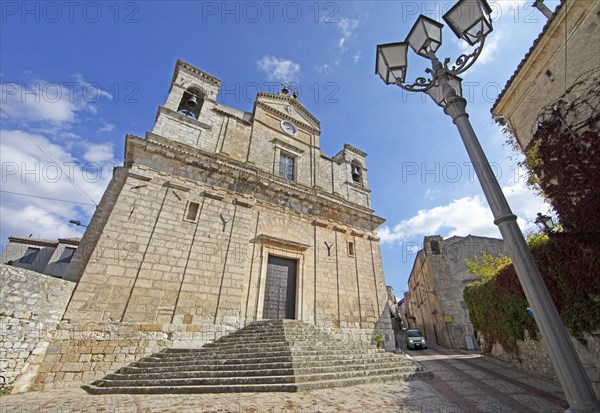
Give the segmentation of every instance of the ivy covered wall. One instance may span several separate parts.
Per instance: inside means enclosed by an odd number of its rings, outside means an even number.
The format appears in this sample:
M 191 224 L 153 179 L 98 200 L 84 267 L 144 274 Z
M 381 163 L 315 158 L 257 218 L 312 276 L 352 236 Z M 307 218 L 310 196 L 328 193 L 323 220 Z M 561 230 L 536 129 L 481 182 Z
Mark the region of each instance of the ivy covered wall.
M 543 279 L 562 318 L 571 335 L 584 342 L 583 333 L 587 332 L 600 340 L 600 233 L 575 234 L 559 233 L 550 236 L 547 242 L 532 248 L 532 254 L 537 264 Z M 469 286 L 464 290 L 464 296 L 474 328 L 482 335 L 485 345 L 482 352 L 489 354 L 494 344 L 501 344 L 504 350 L 518 356 L 518 340 L 524 340 L 526 330 L 530 338 L 540 338 L 533 318 L 527 314 L 528 304 L 512 263 L 499 271 L 497 276 L 486 282 Z
M 558 214 L 562 225 L 567 232 L 600 232 L 600 90 L 597 86 L 600 82 L 600 69 L 596 69 L 570 87 L 562 98 L 543 108 L 538 117 L 536 130 L 531 141 L 524 150 L 527 157 L 526 165 L 537 177 L 537 183 Z

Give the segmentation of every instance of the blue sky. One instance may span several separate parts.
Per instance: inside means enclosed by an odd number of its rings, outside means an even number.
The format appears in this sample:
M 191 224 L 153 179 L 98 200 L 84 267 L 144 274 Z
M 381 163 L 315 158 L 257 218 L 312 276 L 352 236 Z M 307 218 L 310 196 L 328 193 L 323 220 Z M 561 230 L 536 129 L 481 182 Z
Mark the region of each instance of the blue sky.
M 439 20 L 454 2 L 417 1 L 269 2 L 156 1 L 126 2 L 22 2 L 4 1 L 0 3 L 0 74 L 1 90 L 0 135 L 2 171 L 0 238 L 4 246 L 9 235 L 52 238 L 81 235 L 81 229 L 68 224 L 70 218 L 88 222 L 111 176 L 112 166 L 122 164 L 125 133 L 142 136 L 152 127 L 158 106 L 164 104 L 177 57 L 223 80 L 219 102 L 249 112 L 257 91 L 273 92 L 281 80 L 297 84 L 303 105 L 322 122 L 321 151 L 332 157 L 347 142 L 367 152 L 368 176 L 375 213 L 388 220 L 380 230 L 386 281 L 401 296 L 414 260 L 414 248 L 421 245 L 424 234 L 499 236 L 459 136 L 450 119 L 426 96 L 414 95 L 384 84 L 374 73 L 375 45 L 404 40 L 420 12 Z M 495 28 L 478 63 L 463 75 L 469 114 L 475 129 L 523 230 L 530 227 L 537 212 L 547 212 L 549 207 L 526 188 L 515 158 L 490 114 L 491 105 L 543 27 L 545 18 L 531 6 L 532 1 L 507 0 L 492 3 Z M 455 58 L 466 49 L 448 28 L 443 29 L 444 43 L 437 56 Z M 422 77 L 426 61 L 413 54 L 409 56 L 409 78 Z M 553 0 L 545 2 L 553 11 L 559 2 Z

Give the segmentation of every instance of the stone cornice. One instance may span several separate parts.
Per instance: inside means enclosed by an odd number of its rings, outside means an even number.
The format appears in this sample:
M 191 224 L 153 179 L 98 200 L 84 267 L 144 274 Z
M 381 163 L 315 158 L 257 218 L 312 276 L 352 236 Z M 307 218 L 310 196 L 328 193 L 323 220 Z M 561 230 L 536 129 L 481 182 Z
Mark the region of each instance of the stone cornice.
M 168 183 L 168 187 L 170 188 L 179 190 L 184 192 L 188 192 L 192 189 L 191 188 L 172 182 L 169 181 Z
M 261 234 L 256 237 L 254 241 L 261 244 L 273 245 L 295 250 L 304 251 L 312 247 L 309 245 L 293 241 L 279 238 L 270 236 L 265 234 Z
M 348 185 L 349 185 L 354 189 L 360 192 L 367 194 L 372 192 L 371 189 L 365 187 L 352 181 L 346 181 L 345 184 Z
M 176 63 L 176 69 L 173 78 L 172 83 L 175 83 L 176 77 L 179 70 L 182 69 L 186 70 L 214 84 L 220 88 L 221 80 L 213 76 L 208 74 L 184 61 L 178 59 Z
M 129 177 L 142 181 L 147 182 L 151 181 L 152 178 L 138 173 L 129 171 L 128 176 Z
M 273 143 L 277 146 L 279 146 L 285 150 L 293 153 L 299 156 L 300 156 L 305 152 L 304 150 L 297 147 L 289 144 L 280 139 L 274 138 L 272 139 Z
M 212 174 L 219 172 L 256 186 L 259 191 L 269 188 L 283 196 L 289 196 L 307 205 L 329 211 L 335 216 L 346 216 L 349 223 L 359 220 L 370 223 L 373 230 L 385 222 L 382 218 L 375 216 L 372 209 L 355 204 L 337 196 L 298 184 L 293 184 L 283 178 L 267 173 L 249 165 L 232 159 L 223 157 L 217 154 L 212 154 L 196 149 L 192 152 L 188 146 L 174 142 L 164 143 L 158 141 L 167 139 L 157 135 L 147 132 L 147 138 L 143 139 L 133 135 L 127 135 L 126 144 L 126 156 L 125 163 L 127 167 L 133 166 L 135 155 L 134 151 L 136 147 L 156 154 L 160 154 L 168 159 L 202 169 Z M 254 185 L 259 182 L 263 185 Z M 234 198 L 240 196 L 233 194 Z
M 257 100 L 255 103 L 255 111 L 257 107 L 259 107 L 266 111 L 276 115 L 281 118 L 289 121 L 293 123 L 300 128 L 308 131 L 318 135 L 320 134 L 320 130 L 313 127 L 304 123 L 300 123 L 297 119 L 285 113 L 274 108 L 263 102 Z
M 164 114 L 172 117 L 176 119 L 181 122 L 186 123 L 192 126 L 203 129 L 211 129 L 213 126 L 200 120 L 191 118 L 168 108 L 160 105 L 157 114 L 157 119 L 159 114 Z
M 351 145 L 346 143 L 345 145 L 344 143 L 344 149 L 345 149 L 358 155 L 364 158 L 365 158 L 369 155 L 367 153 Z
M 257 94 L 256 103 L 260 97 L 264 97 L 273 99 L 283 101 L 290 103 L 300 110 L 304 114 L 308 117 L 320 127 L 320 121 L 316 118 L 296 99 L 289 96 L 285 96 L 276 94 L 272 94 L 265 92 L 261 92 Z
M 252 122 L 242 118 L 236 115 L 221 109 L 215 106 L 212 110 L 215 112 L 228 117 L 233 118 L 247 125 L 252 125 Z

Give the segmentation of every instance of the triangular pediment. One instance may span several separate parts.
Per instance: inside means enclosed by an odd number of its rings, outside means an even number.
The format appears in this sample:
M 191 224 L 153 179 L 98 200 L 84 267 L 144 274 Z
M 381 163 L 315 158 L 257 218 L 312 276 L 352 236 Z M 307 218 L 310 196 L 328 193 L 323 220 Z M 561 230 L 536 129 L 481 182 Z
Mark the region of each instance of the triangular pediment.
M 284 118 L 290 118 L 299 124 L 305 125 L 314 130 L 320 131 L 320 122 L 303 106 L 299 100 L 290 96 L 276 94 L 262 93 L 258 93 L 256 101 L 256 105 L 262 107 L 267 110 L 278 113 Z

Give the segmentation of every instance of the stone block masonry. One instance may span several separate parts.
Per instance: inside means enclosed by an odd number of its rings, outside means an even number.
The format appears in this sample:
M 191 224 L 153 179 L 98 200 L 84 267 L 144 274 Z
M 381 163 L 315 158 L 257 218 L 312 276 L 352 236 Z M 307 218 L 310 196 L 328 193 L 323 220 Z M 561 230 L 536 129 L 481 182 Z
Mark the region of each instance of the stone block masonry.
M 370 207 L 370 190 L 367 186 L 366 153 L 347 144 L 332 159 L 320 151 L 320 123 L 294 97 L 284 94 L 259 93 L 252 114 L 216 104 L 220 80 L 178 60 L 167 101 L 159 108 L 154 129 L 143 138 L 127 135 L 124 166 L 115 169 L 112 180 L 85 233 L 68 276 L 78 282 L 62 319 L 29 388 L 33 390 L 69 387 L 93 381 L 148 354 L 167 348 L 197 348 L 255 321 L 285 317 L 323 328 L 337 337 L 372 343 L 376 332 L 384 333 L 386 349 L 394 349 L 377 229 L 383 222 Z M 184 110 L 192 93 L 198 103 Z
M 37 365 L 43 360 L 46 349 L 62 317 L 73 290 L 75 283 L 21 268 L 0 264 L 0 373 L 4 378 L 5 386 L 11 387 L 14 392 L 22 391 L 36 374 Z

